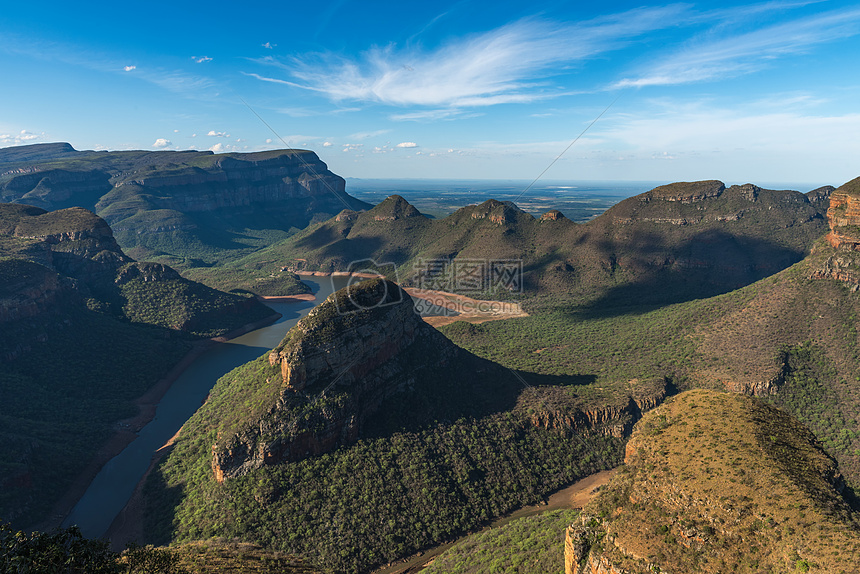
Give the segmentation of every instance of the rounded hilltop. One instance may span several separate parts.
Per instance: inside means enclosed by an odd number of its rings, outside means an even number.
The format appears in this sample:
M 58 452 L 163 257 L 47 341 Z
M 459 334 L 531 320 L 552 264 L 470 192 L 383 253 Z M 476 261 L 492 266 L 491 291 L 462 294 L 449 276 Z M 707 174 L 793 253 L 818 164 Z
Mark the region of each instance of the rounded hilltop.
M 639 420 L 626 447 L 625 464 L 602 493 L 587 506 L 581 521 L 568 528 L 566 543 L 566 571 L 570 574 L 593 571 L 640 573 L 651 572 L 751 572 L 774 571 L 855 572 L 854 557 L 860 555 L 860 521 L 841 495 L 845 485 L 835 461 L 825 452 L 811 431 L 791 415 L 749 396 L 694 389 L 671 398 Z

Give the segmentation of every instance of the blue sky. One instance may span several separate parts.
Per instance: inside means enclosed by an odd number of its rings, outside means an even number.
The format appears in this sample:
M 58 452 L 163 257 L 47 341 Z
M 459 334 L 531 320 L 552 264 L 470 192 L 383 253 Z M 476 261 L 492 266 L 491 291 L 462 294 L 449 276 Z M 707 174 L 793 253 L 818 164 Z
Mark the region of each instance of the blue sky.
M 481 1 L 418 3 L 340 0 L 329 2 L 158 2 L 7 3 L 0 14 L 0 146 L 67 140 L 79 149 L 189 149 L 241 152 L 292 146 L 314 150 L 340 176 L 368 178 L 508 178 L 565 180 L 680 180 L 720 179 L 729 183 L 791 182 L 838 185 L 860 174 L 860 5 L 836 2 L 686 3 L 669 4 Z

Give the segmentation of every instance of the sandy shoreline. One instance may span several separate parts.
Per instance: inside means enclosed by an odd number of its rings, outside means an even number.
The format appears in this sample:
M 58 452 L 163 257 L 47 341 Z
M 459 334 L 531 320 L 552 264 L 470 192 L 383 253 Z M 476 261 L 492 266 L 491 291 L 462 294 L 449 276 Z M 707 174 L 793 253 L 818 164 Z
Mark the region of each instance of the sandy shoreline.
M 475 324 L 497 320 L 525 317 L 529 316 L 521 307 L 519 303 L 499 301 L 474 299 L 463 295 L 448 292 L 418 289 L 414 288 L 403 289 L 412 297 L 424 300 L 431 304 L 458 312 L 460 314 L 453 316 L 446 316 L 424 317 L 425 322 L 435 327 L 449 324 L 458 321 L 464 321 Z
M 423 317 L 424 321 L 433 326 L 438 327 L 458 321 L 464 321 L 475 324 L 497 320 L 525 317 L 529 316 L 522 308 L 520 303 L 500 301 L 475 299 L 459 294 L 441 291 L 427 290 L 409 287 L 403 289 L 412 297 L 424 300 L 431 304 L 458 312 L 456 316 L 443 316 Z M 331 276 L 370 278 L 378 277 L 378 275 L 362 273 L 307 271 L 294 272 L 300 276 L 326 277 Z
M 301 294 L 285 296 L 262 296 L 258 295 L 257 299 L 263 302 L 272 302 L 293 303 L 303 301 L 311 301 L 316 299 L 315 295 L 311 293 L 304 294 Z
M 145 393 L 133 402 L 140 409 L 136 416 L 115 423 L 116 431 L 99 449 L 91 460 L 53 507 L 47 519 L 36 525 L 29 527 L 28 530 L 46 531 L 59 527 L 85 493 L 92 481 L 105 464 L 121 452 L 133 441 L 137 438 L 137 433 L 154 418 L 158 404 L 174 382 L 197 358 L 212 347 L 273 323 L 282 316 L 278 312 L 262 319 L 245 325 L 218 337 L 194 341 L 190 350 L 156 383 Z

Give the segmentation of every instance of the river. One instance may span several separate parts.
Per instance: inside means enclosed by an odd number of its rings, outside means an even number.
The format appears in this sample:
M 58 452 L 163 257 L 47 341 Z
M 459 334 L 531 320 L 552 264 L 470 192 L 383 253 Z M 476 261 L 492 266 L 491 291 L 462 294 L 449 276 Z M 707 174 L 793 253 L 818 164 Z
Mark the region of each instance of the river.
M 316 300 L 285 303 L 266 303 L 283 316 L 275 323 L 214 346 L 203 353 L 182 372 L 158 404 L 154 419 L 140 430 L 137 437 L 119 454 L 105 464 L 90 484 L 85 493 L 63 522 L 63 527 L 78 525 L 85 536 L 100 537 L 104 535 L 114 519 L 126 504 L 148 467 L 154 453 L 168 441 L 201 405 L 218 379 L 231 370 L 268 352 L 278 344 L 292 327 L 316 305 L 333 292 L 333 285 L 344 286 L 349 281 L 347 277 L 316 277 L 312 280 L 304 279 L 316 296 Z

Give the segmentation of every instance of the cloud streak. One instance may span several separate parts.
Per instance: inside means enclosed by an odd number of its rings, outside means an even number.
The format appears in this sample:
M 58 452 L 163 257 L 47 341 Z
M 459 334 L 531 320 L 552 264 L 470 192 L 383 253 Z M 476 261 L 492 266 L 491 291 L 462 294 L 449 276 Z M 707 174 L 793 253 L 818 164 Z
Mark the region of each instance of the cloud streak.
M 632 40 L 649 32 L 671 26 L 689 10 L 685 6 L 674 5 L 660 8 L 643 8 L 576 24 L 559 24 L 533 19 L 521 20 L 487 32 L 453 40 L 431 51 L 395 46 L 375 47 L 352 59 L 338 57 L 328 53 L 312 55 L 284 63 L 268 58 L 256 62 L 280 67 L 290 74 L 290 80 L 252 74 L 247 74 L 262 81 L 297 87 L 320 93 L 337 102 L 347 100 L 401 106 L 412 105 L 453 108 L 531 102 L 569 93 L 552 86 L 547 79 L 589 58 L 623 47 Z
M 860 34 L 860 8 L 828 12 L 771 26 L 743 34 L 728 36 L 722 35 L 718 40 L 690 42 L 684 48 L 665 58 L 656 65 L 645 70 L 637 77 L 623 79 L 611 86 L 615 88 L 681 84 L 719 79 L 755 72 L 767 66 L 769 62 L 781 57 L 807 52 L 814 46 Z

